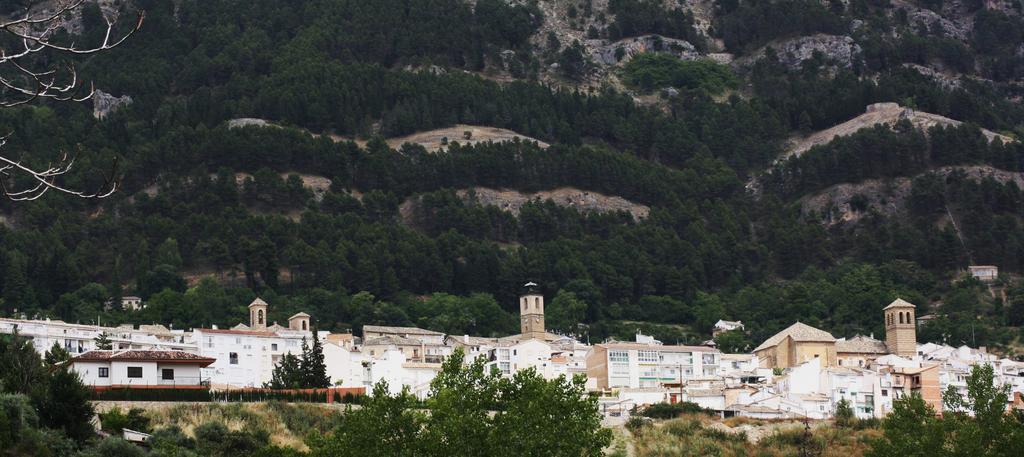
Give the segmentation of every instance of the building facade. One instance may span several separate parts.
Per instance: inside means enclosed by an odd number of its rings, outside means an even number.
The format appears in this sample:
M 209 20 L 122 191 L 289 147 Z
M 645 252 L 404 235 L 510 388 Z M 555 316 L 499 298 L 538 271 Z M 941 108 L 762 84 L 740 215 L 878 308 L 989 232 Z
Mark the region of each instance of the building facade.
M 702 346 L 685 346 L 651 345 L 635 343 L 604 343 L 593 346 L 586 357 L 587 375 L 595 380 L 594 388 L 602 390 L 621 388 L 649 388 L 660 387 L 667 383 L 679 383 L 702 377 L 718 376 L 721 352 L 713 348 Z

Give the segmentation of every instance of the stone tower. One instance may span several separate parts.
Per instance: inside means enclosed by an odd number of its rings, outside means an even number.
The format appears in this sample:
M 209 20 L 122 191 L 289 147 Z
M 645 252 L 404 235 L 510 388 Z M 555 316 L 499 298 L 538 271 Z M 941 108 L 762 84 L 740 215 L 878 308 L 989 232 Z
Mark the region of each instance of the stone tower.
M 545 334 L 544 311 L 544 299 L 542 295 L 536 292 L 537 284 L 531 282 L 526 284 L 526 293 L 520 297 L 521 333 L 524 338 L 528 338 L 543 339 Z
M 268 303 L 257 297 L 248 307 L 250 314 L 250 328 L 262 330 L 266 328 Z
M 917 355 L 916 342 L 915 305 L 901 299 L 897 299 L 884 308 L 886 336 L 886 345 L 890 353 L 909 358 Z

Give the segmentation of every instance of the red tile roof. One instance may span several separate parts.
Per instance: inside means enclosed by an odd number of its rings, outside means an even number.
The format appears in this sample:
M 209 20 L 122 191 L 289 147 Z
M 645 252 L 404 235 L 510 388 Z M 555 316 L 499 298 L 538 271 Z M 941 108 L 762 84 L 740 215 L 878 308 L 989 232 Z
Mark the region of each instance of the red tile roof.
M 216 359 L 204 357 L 199 355 L 183 351 L 169 350 L 92 350 L 72 358 L 72 362 L 103 361 L 127 361 L 173 363 L 187 363 L 194 362 L 204 367 L 214 363 Z

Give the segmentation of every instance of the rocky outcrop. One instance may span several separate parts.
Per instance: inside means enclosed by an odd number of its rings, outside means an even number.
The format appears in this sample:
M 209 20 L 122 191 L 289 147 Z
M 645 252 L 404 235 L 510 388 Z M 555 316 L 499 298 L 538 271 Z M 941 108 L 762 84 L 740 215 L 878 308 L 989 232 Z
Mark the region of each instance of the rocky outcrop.
M 935 12 L 927 9 L 921 9 L 911 12 L 908 16 L 908 21 L 912 24 L 925 26 L 932 34 L 937 34 L 947 38 L 951 38 L 966 42 L 969 39 L 971 32 L 970 22 L 961 23 L 955 22 L 942 16 Z
M 817 53 L 822 54 L 829 63 L 839 68 L 850 68 L 863 52 L 861 48 L 850 36 L 843 36 L 820 34 L 805 36 L 774 42 L 746 57 L 741 59 L 737 59 L 736 63 L 741 66 L 752 65 L 764 57 L 769 49 L 773 50 L 780 62 L 787 67 L 794 70 L 799 69 L 805 61 L 810 60 Z
M 630 214 L 638 221 L 647 217 L 651 211 L 648 206 L 632 202 L 619 196 L 610 196 L 599 193 L 569 187 L 529 193 L 506 189 L 495 189 L 483 187 L 456 190 L 456 193 L 463 201 L 482 206 L 492 206 L 518 216 L 523 205 L 532 201 L 545 201 L 550 200 L 558 206 L 576 209 L 580 213 L 596 212 L 594 213 L 626 212 Z M 411 226 L 421 197 L 415 196 L 409 198 L 399 206 L 399 212 L 402 220 Z
M 804 197 L 799 200 L 802 216 L 807 219 L 815 220 L 826 226 L 841 226 L 854 224 L 869 214 L 879 214 L 888 218 L 899 218 L 908 215 L 907 201 L 911 191 L 913 178 L 907 177 L 899 177 L 887 180 L 872 179 L 857 183 L 846 183 L 834 185 L 822 191 Z M 986 179 L 992 179 L 1000 183 L 1014 182 L 1018 187 L 1024 187 L 1024 173 L 1001 170 L 990 166 L 947 166 L 928 171 L 943 177 L 956 173 L 962 173 L 968 179 L 979 181 Z
M 664 37 L 657 35 L 648 35 L 637 37 L 632 37 L 609 43 L 602 40 L 587 40 L 591 59 L 596 63 L 606 65 L 612 65 L 630 60 L 635 55 L 646 52 L 657 52 L 671 54 L 685 60 L 692 60 L 700 58 L 700 54 L 692 44 L 684 40 Z
M 228 128 L 242 128 L 250 126 L 261 127 L 278 127 L 266 120 L 257 118 L 237 118 L 228 120 L 227 124 Z
M 127 95 L 116 97 L 102 91 L 96 90 L 92 97 L 93 107 L 93 114 L 96 119 L 101 119 L 125 106 L 130 105 L 133 101 L 131 97 Z

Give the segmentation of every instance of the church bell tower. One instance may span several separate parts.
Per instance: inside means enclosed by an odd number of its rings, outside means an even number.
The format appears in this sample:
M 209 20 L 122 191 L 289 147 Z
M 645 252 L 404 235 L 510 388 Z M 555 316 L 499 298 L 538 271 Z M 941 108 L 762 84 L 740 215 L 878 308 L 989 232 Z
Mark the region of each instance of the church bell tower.
M 545 334 L 544 311 L 544 296 L 537 291 L 537 283 L 530 282 L 525 285 L 526 291 L 520 298 L 521 332 L 524 338 L 528 338 L 543 339 Z
M 907 358 L 911 358 L 917 355 L 916 340 L 915 305 L 898 298 L 883 309 L 885 318 L 886 340 L 886 345 L 890 353 Z

